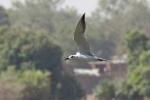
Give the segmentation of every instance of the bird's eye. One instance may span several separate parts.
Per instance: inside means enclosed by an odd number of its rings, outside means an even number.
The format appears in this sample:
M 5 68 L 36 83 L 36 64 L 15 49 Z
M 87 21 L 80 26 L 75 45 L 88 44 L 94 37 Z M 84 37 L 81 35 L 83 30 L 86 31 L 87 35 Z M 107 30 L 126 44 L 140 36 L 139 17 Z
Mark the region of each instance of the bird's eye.
M 72 59 L 74 56 L 71 56 Z

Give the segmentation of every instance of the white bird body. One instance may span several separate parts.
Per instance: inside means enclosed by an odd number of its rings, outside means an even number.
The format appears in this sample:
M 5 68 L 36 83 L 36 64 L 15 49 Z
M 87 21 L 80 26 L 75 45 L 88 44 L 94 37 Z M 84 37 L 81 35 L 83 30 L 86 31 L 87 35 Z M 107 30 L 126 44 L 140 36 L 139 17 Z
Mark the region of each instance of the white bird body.
M 81 54 L 80 52 L 76 52 L 76 54 L 72 55 L 71 54 L 68 58 L 73 61 L 87 61 L 87 62 L 92 61 L 96 61 L 101 58 L 97 58 L 99 57 L 93 55 L 89 55 Z
M 78 61 L 76 60 L 85 61 L 106 61 L 105 59 L 101 58 L 98 57 L 92 54 L 90 50 L 90 47 L 85 37 L 84 36 L 85 31 L 86 27 L 85 18 L 85 14 L 83 14 L 83 15 L 79 21 L 76 27 L 74 34 L 74 40 L 79 48 L 79 52 L 75 53 L 77 54 L 71 55 L 68 57 L 64 59 L 67 60 L 74 60 Z

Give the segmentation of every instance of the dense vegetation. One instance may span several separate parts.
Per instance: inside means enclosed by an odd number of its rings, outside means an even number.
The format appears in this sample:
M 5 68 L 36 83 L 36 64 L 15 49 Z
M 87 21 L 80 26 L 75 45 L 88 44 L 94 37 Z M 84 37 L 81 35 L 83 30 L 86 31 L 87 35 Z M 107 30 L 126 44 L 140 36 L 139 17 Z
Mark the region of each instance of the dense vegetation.
M 122 0 L 122 2 L 119 2 L 119 0 L 114 1 L 108 0 L 99 0 L 102 2 L 99 4 L 104 4 L 96 11 L 104 11 L 109 16 L 105 17 L 108 21 L 104 21 L 109 32 L 118 34 L 117 38 L 117 42 L 120 41 L 118 44 L 118 55 L 122 52 L 126 52 L 128 55 L 128 74 L 127 78 L 123 82 L 118 80 L 118 82 L 111 80 L 105 80 L 98 85 L 94 92 L 97 97 L 98 100 L 114 100 L 112 99 L 119 100 L 149 100 L 150 96 L 150 77 L 149 79 L 150 71 L 150 33 L 149 28 L 147 27 L 149 24 L 149 20 L 148 16 L 150 15 L 150 10 L 148 4 L 149 4 L 146 0 L 138 1 L 134 0 L 132 1 L 126 0 Z M 98 13 L 94 13 L 98 16 L 102 13 L 96 14 Z M 123 43 L 125 45 L 119 45 L 120 43 L 122 44 Z M 113 7 L 117 7 L 114 10 Z
M 62 68 L 62 58 L 67 55 L 76 51 L 77 48 L 72 38 L 76 23 L 81 15 L 73 8 L 60 8 L 64 1 L 60 0 L 25 0 L 22 2 L 19 0 L 15 0 L 12 7 L 8 9 L 0 8 L 0 81 L 0 100 L 38 100 L 62 100 L 80 100 L 84 97 L 84 93 L 78 81 L 72 76 L 67 75 Z M 91 15 L 86 17 L 87 23 L 87 29 L 86 31 L 89 42 L 97 55 L 105 58 L 110 59 L 114 56 L 121 56 L 128 53 L 129 66 L 128 77 L 124 82 L 119 82 L 117 83 L 111 80 L 107 80 L 101 83 L 94 92 L 99 100 L 110 100 L 114 98 L 117 100 L 142 100 L 150 97 L 150 60 L 150 30 L 149 26 L 150 14 L 150 9 L 147 0 L 99 0 L 99 6 Z
M 99 85 L 97 86 L 101 88 L 97 88 L 96 93 L 97 97 L 101 100 L 104 98 L 103 100 L 108 100 L 107 97 L 110 100 L 114 98 L 117 100 L 146 100 L 143 98 L 149 98 L 150 96 L 150 76 L 149 78 L 150 72 L 150 64 L 149 60 L 150 56 L 149 57 L 150 48 L 148 44 L 150 40 L 150 38 L 147 38 L 144 34 L 137 30 L 135 30 L 128 32 L 126 35 L 126 41 L 128 49 L 129 61 L 128 75 L 127 79 L 123 82 L 118 83 L 111 81 L 106 80 L 104 85 L 103 82 Z
M 27 0 L 25 5 L 19 2 L 15 2 L 13 8 L 7 10 L 1 7 L 0 10 L 0 23 L 1 21 L 0 34 L 1 34 L 0 41 L 0 80 L 0 99 L 5 100 L 55 100 L 59 99 L 64 100 L 80 100 L 84 95 L 82 89 L 77 81 L 72 77 L 64 73 L 62 67 L 62 51 L 59 45 L 55 42 L 58 40 L 54 38 L 54 31 L 56 34 L 55 23 L 52 17 L 53 13 L 59 14 L 59 12 L 55 11 L 54 7 L 57 5 L 57 1 L 52 1 L 46 0 L 45 1 L 39 0 L 36 4 L 36 2 Z M 68 99 L 65 95 L 71 92 L 71 94 Z M 47 15 L 41 14 L 45 11 L 49 12 L 52 14 L 44 13 Z M 42 11 L 37 10 L 39 6 L 39 4 Z M 38 21 L 33 21 L 31 20 L 40 20 Z M 53 6 L 50 9 L 49 6 Z M 48 8 L 42 8 L 47 6 Z M 68 85 L 71 88 L 67 88 Z M 37 17 L 32 18 L 36 15 Z M 35 5 L 35 8 L 32 6 Z M 70 91 L 74 90 L 74 92 Z M 43 3 L 44 5 L 40 4 Z M 31 12 L 34 11 L 35 13 Z M 26 15 L 21 14 L 27 14 Z

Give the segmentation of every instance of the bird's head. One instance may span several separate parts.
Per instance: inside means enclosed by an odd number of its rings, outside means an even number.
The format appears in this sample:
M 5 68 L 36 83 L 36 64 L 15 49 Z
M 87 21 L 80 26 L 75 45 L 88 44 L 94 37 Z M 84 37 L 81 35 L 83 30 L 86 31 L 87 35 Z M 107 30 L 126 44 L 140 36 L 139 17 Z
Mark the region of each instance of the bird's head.
M 77 57 L 75 55 L 71 55 L 66 58 L 64 59 L 67 60 L 73 60 Z

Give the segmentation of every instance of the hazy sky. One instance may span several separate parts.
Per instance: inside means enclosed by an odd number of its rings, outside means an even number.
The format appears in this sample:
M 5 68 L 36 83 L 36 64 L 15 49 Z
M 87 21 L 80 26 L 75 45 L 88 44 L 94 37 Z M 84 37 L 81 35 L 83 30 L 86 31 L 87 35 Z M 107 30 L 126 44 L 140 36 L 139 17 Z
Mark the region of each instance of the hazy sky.
M 81 13 L 85 12 L 89 14 L 91 12 L 97 7 L 98 0 L 77 0 L 79 1 L 75 0 L 66 0 L 65 5 L 72 6 L 76 8 L 79 12 L 80 13 Z
M 0 5 L 4 5 L 6 7 L 10 7 L 11 3 L 10 5 L 10 0 L 0 0 Z
M 65 4 L 64 5 L 72 6 L 76 8 L 79 12 L 80 13 L 86 12 L 88 14 L 92 11 L 97 7 L 97 4 L 98 0 L 77 0 L 79 1 L 75 0 L 65 0 Z M 0 5 L 3 5 L 8 8 L 9 7 L 11 6 L 10 1 L 12 0 L 0 0 Z

